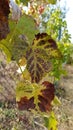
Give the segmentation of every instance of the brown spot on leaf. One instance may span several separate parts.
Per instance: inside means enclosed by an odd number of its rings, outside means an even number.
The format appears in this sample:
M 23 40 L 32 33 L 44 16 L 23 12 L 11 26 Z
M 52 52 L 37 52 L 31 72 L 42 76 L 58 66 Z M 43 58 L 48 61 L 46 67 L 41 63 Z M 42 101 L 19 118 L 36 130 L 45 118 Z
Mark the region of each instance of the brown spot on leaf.
M 54 91 L 55 93 L 54 85 L 51 83 L 47 81 L 45 81 L 42 83 L 46 88 L 43 90 L 41 90 L 42 94 L 42 96 L 38 95 L 40 96 L 38 96 L 40 103 L 38 104 L 41 111 L 50 111 L 52 106 L 51 107 L 51 103 L 54 98 Z
M 50 39 L 48 41 L 50 44 L 49 48 L 50 47 L 56 49 L 57 49 L 57 45 L 55 41 L 56 40 Z M 47 46 L 46 47 L 47 49 Z
M 57 58 L 55 59 L 59 59 L 61 58 L 61 54 L 56 43 L 57 42 L 50 37 L 52 36 L 50 36 L 46 33 L 37 33 L 39 34 L 35 35 L 35 39 L 34 39 L 31 47 L 27 49 L 26 54 L 27 64 L 27 68 L 31 76 L 31 81 L 34 82 L 38 83 L 46 73 L 49 73 L 52 69 L 53 68 L 52 59 Z
M 39 102 L 36 104 L 34 104 L 34 98 L 36 97 L 31 97 L 29 100 L 28 97 L 25 97 L 21 98 L 21 99 L 18 103 L 17 101 L 18 105 L 18 108 L 21 110 L 26 110 L 35 109 L 37 104 L 40 110 L 40 111 L 47 112 L 45 111 L 50 111 L 52 107 L 51 104 L 51 103 L 54 98 L 54 85 L 51 83 L 47 81 L 46 81 L 41 84 L 43 84 L 43 88 L 45 88 L 40 90 L 41 95 L 39 94 L 38 93 L 38 98 Z
M 29 99 L 27 98 L 29 97 L 22 97 L 20 101 L 16 103 L 18 103 L 18 108 L 21 110 L 25 110 L 34 109 L 35 105 L 34 104 L 34 97 L 33 97 Z
M 49 35 L 46 33 L 37 33 L 39 34 L 35 35 L 35 37 L 37 40 L 45 37 Z

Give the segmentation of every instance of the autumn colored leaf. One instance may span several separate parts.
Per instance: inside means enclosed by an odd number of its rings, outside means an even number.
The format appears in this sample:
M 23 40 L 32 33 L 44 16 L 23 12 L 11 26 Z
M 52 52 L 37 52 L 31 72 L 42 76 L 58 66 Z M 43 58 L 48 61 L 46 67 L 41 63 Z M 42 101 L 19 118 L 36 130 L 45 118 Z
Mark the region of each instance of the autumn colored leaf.
M 29 99 L 26 97 L 22 97 L 20 101 L 16 103 L 18 103 L 18 108 L 21 110 L 25 110 L 34 109 L 35 108 L 34 99 L 33 97 Z
M 0 40 L 5 39 L 3 38 L 7 38 L 6 37 L 9 32 L 8 20 L 8 16 L 10 11 L 9 10 L 9 0 L 0 0 Z
M 49 59 L 48 56 L 44 50 L 45 49 L 39 48 L 35 48 L 31 47 L 33 48 L 29 48 L 29 50 L 28 50 L 26 55 L 27 63 L 27 68 L 31 76 L 32 82 L 34 82 L 38 83 L 41 79 L 44 74 L 44 73 L 49 72 L 49 71 L 51 68 L 51 64 L 48 59 Z
M 55 41 L 55 40 L 52 39 L 51 36 L 46 33 L 37 33 L 39 34 L 35 35 L 35 40 L 34 38 L 33 45 L 37 46 L 35 45 L 40 46 L 44 46 L 44 48 L 48 48 L 53 47 L 51 48 L 57 49 L 57 45 Z
M 27 110 L 34 109 L 39 110 L 45 112 L 50 111 L 52 106 L 51 107 L 51 103 L 54 98 L 54 85 L 51 83 L 47 81 L 46 81 L 41 84 L 43 85 L 34 84 L 26 86 L 25 87 L 25 83 L 23 87 L 21 86 L 22 87 L 17 87 L 16 91 L 17 95 L 16 93 L 18 108 L 21 110 Z
M 39 104 L 38 104 L 41 111 L 50 111 L 51 109 L 51 103 L 54 98 L 54 91 L 55 93 L 54 85 L 51 83 L 47 81 L 45 81 L 41 84 L 44 85 L 46 88 L 43 90 L 41 90 L 42 94 L 42 96 L 39 95 L 38 97 L 40 101 Z
M 41 90 L 42 89 L 43 91 L 44 87 L 41 85 L 39 85 L 35 83 L 31 84 L 30 82 L 22 82 L 18 83 L 18 84 L 16 88 L 16 100 L 18 104 L 18 108 L 22 110 L 24 109 L 27 110 L 31 109 L 35 106 L 36 109 L 38 109 L 38 104 L 39 102 L 38 95 L 42 95 Z
M 54 58 L 58 58 L 60 56 L 58 48 L 56 42 L 46 33 L 37 33 L 39 34 L 35 35 L 35 39 L 33 41 L 32 46 L 28 48 L 26 54 L 27 64 L 27 68 L 30 73 L 32 81 L 32 82 L 36 82 L 37 83 L 42 79 L 43 75 L 44 75 L 49 72 L 50 72 L 51 68 L 52 70 L 52 66 L 51 59 Z

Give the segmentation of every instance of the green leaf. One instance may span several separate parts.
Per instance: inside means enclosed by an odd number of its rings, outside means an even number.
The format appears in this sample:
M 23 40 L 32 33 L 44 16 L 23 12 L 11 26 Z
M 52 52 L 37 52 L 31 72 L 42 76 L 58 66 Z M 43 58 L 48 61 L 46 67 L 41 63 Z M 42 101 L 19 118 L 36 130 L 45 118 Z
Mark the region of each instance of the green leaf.
M 58 122 L 57 121 L 55 117 L 54 112 L 51 112 L 51 114 L 49 118 L 49 126 L 48 130 L 52 130 L 50 129 L 54 130 L 58 130 L 57 127 Z
M 34 19 L 28 15 L 23 15 L 17 23 L 11 21 L 10 24 L 10 26 L 13 26 L 13 31 L 12 29 L 13 33 L 13 37 L 12 40 L 18 38 L 17 36 L 22 35 L 22 34 L 26 36 L 27 37 L 29 42 L 32 43 L 33 39 L 34 39 L 35 35 L 38 31 L 36 27 L 36 25 Z
M 0 43 L 0 47 L 3 48 L 3 49 L 6 53 L 8 57 L 8 60 L 10 55 L 10 59 L 11 57 L 12 59 L 17 61 L 24 56 L 27 48 L 32 42 L 34 38 L 34 37 L 37 32 L 36 26 L 33 18 L 29 16 L 25 15 L 23 15 L 17 23 L 13 21 L 9 21 L 10 28 L 10 32 L 6 39 L 1 41 Z
M 56 4 L 57 0 L 48 0 L 49 4 Z
M 19 82 L 16 88 L 16 101 L 21 101 L 19 100 L 23 97 L 26 97 L 27 95 L 28 99 L 32 97 L 32 94 L 31 94 L 33 90 L 34 89 L 32 84 L 28 82 L 26 82 L 22 81 L 24 82 Z
M 28 2 L 31 0 L 20 0 L 20 3 L 21 1 L 24 5 L 28 5 Z
M 21 38 L 23 37 L 24 38 L 26 36 L 22 35 L 21 35 L 17 38 L 19 39 L 15 39 L 12 45 L 11 54 L 12 52 L 12 60 L 14 60 L 18 61 L 22 58 L 25 57 L 26 51 L 28 47 L 29 46 L 27 41 Z
M 7 57 L 7 61 L 10 62 L 11 60 L 11 53 L 8 47 L 7 49 L 7 46 L 4 46 L 6 45 L 2 43 L 2 40 L 0 43 L 0 48 L 3 50 Z
M 61 103 L 57 96 L 55 96 L 53 101 L 52 102 L 53 107 L 54 105 L 58 106 L 56 105 L 61 105 Z
M 46 116 L 44 117 L 45 125 L 48 129 L 49 130 L 58 130 L 57 127 L 58 123 L 56 119 L 53 111 L 52 111 L 50 115 L 50 117 Z

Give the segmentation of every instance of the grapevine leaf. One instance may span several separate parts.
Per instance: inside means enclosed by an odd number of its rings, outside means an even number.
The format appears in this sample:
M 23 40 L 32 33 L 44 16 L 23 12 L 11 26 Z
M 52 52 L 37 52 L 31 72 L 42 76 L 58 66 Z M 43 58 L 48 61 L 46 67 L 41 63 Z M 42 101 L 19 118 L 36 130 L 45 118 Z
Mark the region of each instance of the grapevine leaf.
M 0 43 L 0 49 L 2 49 L 5 53 L 7 56 L 7 60 L 8 62 L 11 61 L 11 54 L 8 48 L 4 45 Z M 1 40 L 1 42 L 2 42 L 2 41 Z
M 29 46 L 27 40 L 24 39 L 25 36 L 24 35 L 20 35 L 17 39 L 15 39 L 12 45 L 12 49 L 11 52 L 12 56 L 12 60 L 14 60 L 18 61 L 25 56 L 27 47 Z M 22 39 L 22 37 L 23 37 L 23 38 Z
M 53 111 L 50 113 L 50 117 L 46 116 L 44 117 L 45 125 L 48 129 L 49 130 L 58 130 L 57 127 L 58 123 L 56 119 Z
M 20 58 L 24 57 L 25 53 L 27 48 L 34 38 L 35 33 L 36 35 L 37 30 L 35 26 L 35 22 L 34 21 L 30 16 L 25 15 L 23 16 L 22 16 L 18 22 L 18 23 L 13 22 L 15 21 L 9 21 L 10 31 L 10 32 L 7 37 L 6 39 L 1 41 L 0 44 L 3 44 L 4 47 L 5 45 L 4 49 L 6 46 L 6 50 L 7 50 L 7 48 L 10 53 L 10 57 L 12 60 L 16 60 L 17 62 Z M 5 49 L 4 50 L 5 52 Z
M 44 89 L 42 85 L 39 85 L 34 83 L 34 84 L 29 83 L 25 82 L 27 83 L 23 82 L 20 82 L 17 87 L 16 90 L 16 100 L 18 103 L 19 110 L 20 109 L 26 109 L 26 110 L 36 107 L 34 108 L 38 109 L 38 103 L 40 102 L 38 98 L 38 95 L 42 95 L 41 90 L 42 89 Z
M 25 15 L 21 17 L 17 24 L 12 22 L 10 23 L 12 27 L 12 23 L 14 27 L 13 26 L 14 31 L 13 35 L 11 41 L 12 39 L 12 50 L 11 48 L 12 52 L 12 58 L 15 60 L 19 60 L 21 56 L 21 59 L 23 55 L 24 56 L 26 48 L 28 47 L 28 44 L 32 44 L 31 43 L 34 38 L 34 36 L 37 32 L 37 31 L 34 20 L 29 16 Z
M 58 122 L 57 121 L 55 117 L 54 112 L 51 112 L 51 114 L 49 118 L 49 126 L 48 130 L 52 130 L 50 129 L 54 130 L 58 130 L 57 127 Z
M 10 11 L 9 10 L 9 1 L 7 0 L 0 0 L 0 40 L 5 39 L 3 38 L 7 38 L 6 37 L 9 32 L 8 20 L 8 16 Z
M 39 95 L 38 97 L 40 101 L 38 105 L 39 105 L 41 111 L 50 111 L 51 109 L 51 103 L 54 98 L 54 90 L 55 92 L 54 85 L 53 84 L 47 81 L 45 81 L 41 84 L 46 87 L 44 90 L 41 90 L 42 94 L 42 96 Z
M 27 37 L 29 42 L 32 43 L 33 40 L 35 35 L 38 31 L 36 27 L 36 24 L 33 18 L 28 15 L 24 14 L 25 15 L 21 16 L 20 20 L 16 23 L 12 21 L 10 21 L 10 26 L 12 26 L 13 30 L 12 28 L 13 33 L 12 40 L 14 40 L 18 38 L 18 36 L 23 34 L 24 35 Z
M 20 101 L 16 103 L 18 103 L 18 108 L 21 110 L 27 110 L 34 109 L 35 108 L 34 99 L 33 97 L 29 99 L 26 97 L 22 97 Z
M 32 97 L 30 93 L 32 93 L 33 89 L 33 85 L 30 83 L 26 82 L 22 81 L 24 82 L 19 82 L 16 88 L 16 101 L 20 101 L 22 97 L 23 99 L 24 96 L 29 98 L 27 99 L 30 99 Z
M 19 59 L 23 57 L 25 55 L 26 49 L 28 46 L 28 42 L 23 39 L 21 39 L 19 35 L 18 39 L 15 39 L 15 40 L 12 44 L 10 40 L 10 35 L 8 35 L 6 39 L 1 41 L 0 42 L 0 48 L 4 51 L 7 56 L 8 61 L 13 60 L 19 61 Z
M 36 110 L 45 111 L 43 112 L 50 111 L 51 109 L 51 103 L 54 98 L 54 85 L 46 81 L 41 84 L 43 85 L 39 85 L 34 83 L 33 84 L 27 83 L 29 84 L 22 82 L 24 83 L 21 83 L 17 86 L 16 91 L 16 100 L 18 104 L 18 108 L 22 110 L 26 110 L 33 109 L 35 108 Z
M 61 101 L 59 100 L 57 96 L 55 96 L 53 101 L 52 102 L 53 107 L 54 106 L 58 106 L 61 105 Z
M 39 32 L 36 36 L 35 34 L 35 40 L 34 38 L 33 43 L 31 47 L 29 47 L 26 53 L 27 64 L 27 68 L 30 73 L 32 80 L 32 82 L 34 82 L 38 83 L 41 79 L 43 75 L 49 72 L 52 68 L 51 59 L 54 58 L 58 58 L 59 56 L 59 50 L 58 50 L 56 42 L 49 36 L 47 35 L 49 34 L 44 33 L 40 34 Z
M 48 56 L 44 50 L 45 49 L 40 48 L 36 48 L 32 47 L 33 48 L 29 48 L 29 51 L 28 49 L 26 57 L 27 61 L 27 68 L 30 73 L 32 81 L 33 82 L 34 82 L 38 83 L 41 79 L 44 73 L 49 72 L 50 68 L 51 68 L 51 64 L 48 59 L 47 56 L 48 58 Z

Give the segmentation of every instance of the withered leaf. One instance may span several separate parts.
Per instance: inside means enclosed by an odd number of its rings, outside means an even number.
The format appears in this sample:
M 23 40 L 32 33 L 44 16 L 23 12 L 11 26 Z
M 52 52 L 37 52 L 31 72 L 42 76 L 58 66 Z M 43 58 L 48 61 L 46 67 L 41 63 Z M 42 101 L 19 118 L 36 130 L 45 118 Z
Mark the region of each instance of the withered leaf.
M 54 95 L 55 89 L 54 88 L 54 84 L 51 83 L 47 81 L 45 81 L 42 83 L 46 88 L 43 90 L 41 90 L 42 94 L 42 96 L 39 95 L 38 97 L 40 101 L 40 103 L 38 104 L 41 111 L 50 111 L 52 106 L 51 105 L 52 100 L 54 99 Z
M 20 101 L 16 103 L 18 103 L 18 108 L 21 110 L 25 110 L 34 109 L 35 107 L 34 101 L 34 97 L 33 97 L 29 99 L 27 98 L 29 97 L 22 97 Z
M 10 13 L 9 6 L 9 0 L 0 0 L 0 40 L 5 39 L 3 38 L 7 38 L 6 37 L 9 32 L 8 19 L 9 11 Z
M 18 108 L 21 110 L 25 110 L 36 109 L 36 105 L 38 105 L 39 110 L 45 112 L 50 111 L 52 107 L 51 104 L 51 103 L 54 98 L 54 93 L 55 89 L 54 88 L 54 84 L 51 83 L 47 81 L 44 81 L 42 84 L 44 89 L 39 90 L 41 91 L 39 95 L 38 93 L 38 97 L 37 97 L 39 101 L 38 104 L 36 104 L 34 103 L 35 97 L 34 96 L 28 99 L 28 98 L 29 97 L 25 96 L 20 99 L 21 100 L 17 102 L 18 104 Z

